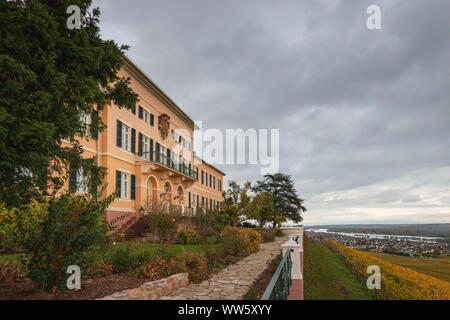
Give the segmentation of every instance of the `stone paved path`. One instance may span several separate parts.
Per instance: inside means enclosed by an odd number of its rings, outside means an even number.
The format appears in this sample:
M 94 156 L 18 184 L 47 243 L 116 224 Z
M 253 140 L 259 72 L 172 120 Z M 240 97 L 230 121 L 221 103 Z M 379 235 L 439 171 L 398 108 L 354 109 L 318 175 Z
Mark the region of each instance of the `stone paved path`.
M 251 285 L 262 273 L 268 265 L 268 264 L 277 254 L 281 253 L 281 245 L 289 239 L 288 230 L 284 230 L 285 236 L 277 239 L 273 242 L 261 244 L 261 250 L 222 270 L 211 278 L 198 284 L 192 284 L 178 289 L 165 296 L 159 298 L 163 300 L 240 300 L 248 291 Z

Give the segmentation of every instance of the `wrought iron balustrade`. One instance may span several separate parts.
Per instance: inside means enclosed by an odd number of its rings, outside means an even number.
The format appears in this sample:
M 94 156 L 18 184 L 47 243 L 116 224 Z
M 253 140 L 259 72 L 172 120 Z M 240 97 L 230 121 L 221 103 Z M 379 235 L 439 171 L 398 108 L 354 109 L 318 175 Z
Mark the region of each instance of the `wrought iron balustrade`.
M 292 285 L 291 273 L 292 265 L 291 257 L 291 253 L 294 249 L 289 249 L 285 254 L 275 272 L 261 299 L 262 300 L 286 300 L 289 295 L 290 286 Z
M 152 162 L 156 162 L 166 167 L 197 180 L 198 180 L 198 167 L 195 171 L 190 165 L 175 161 L 166 155 L 162 153 L 155 151 L 149 151 L 147 152 L 142 152 L 142 158 Z

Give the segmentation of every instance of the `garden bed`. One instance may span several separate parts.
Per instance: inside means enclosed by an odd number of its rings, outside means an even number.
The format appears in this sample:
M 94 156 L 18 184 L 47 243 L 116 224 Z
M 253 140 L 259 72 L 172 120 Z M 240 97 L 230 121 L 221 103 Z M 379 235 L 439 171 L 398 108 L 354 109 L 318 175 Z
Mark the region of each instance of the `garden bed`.
M 270 282 L 278 266 L 281 261 L 281 255 L 277 255 L 269 264 L 269 265 L 263 272 L 259 278 L 254 282 L 245 296 L 244 295 L 245 300 L 261 300 L 263 294 Z
M 31 280 L 27 279 L 13 283 L 8 283 L 0 282 L 0 300 L 88 300 L 100 298 L 110 295 L 118 291 L 135 288 L 149 281 L 149 280 L 139 278 L 127 275 L 114 274 L 109 276 L 93 279 L 85 280 L 81 282 L 82 290 L 51 293 L 40 293 L 36 291 Z

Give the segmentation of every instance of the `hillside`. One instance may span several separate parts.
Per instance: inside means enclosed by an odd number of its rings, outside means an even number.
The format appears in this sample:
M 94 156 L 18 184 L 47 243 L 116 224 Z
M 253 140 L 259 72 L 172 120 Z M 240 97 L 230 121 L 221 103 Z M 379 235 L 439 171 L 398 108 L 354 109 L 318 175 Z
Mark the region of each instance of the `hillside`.
M 370 233 L 377 234 L 387 234 L 396 235 L 417 236 L 440 237 L 446 238 L 450 237 L 450 223 L 442 223 L 440 224 L 359 224 L 337 225 L 308 226 L 308 228 L 324 228 L 330 231 L 339 232 Z
M 445 281 L 450 282 L 450 257 L 446 257 L 429 259 L 424 259 L 413 257 L 409 257 L 390 254 L 380 253 L 368 252 L 370 255 L 404 267 L 410 268 L 418 272 L 440 279 Z
M 304 300 L 371 300 L 375 298 L 372 295 L 356 277 L 353 273 L 342 261 L 336 254 L 322 244 L 315 242 L 309 242 L 305 236 L 304 247 Z
M 450 283 L 418 272 L 412 269 L 401 266 L 373 256 L 366 252 L 355 250 L 331 240 L 322 242 L 335 253 L 349 266 L 351 266 L 355 274 L 361 281 L 367 279 L 367 275 L 366 271 L 368 267 L 374 265 L 379 266 L 381 273 L 381 289 L 374 291 L 378 299 L 387 300 L 450 300 Z

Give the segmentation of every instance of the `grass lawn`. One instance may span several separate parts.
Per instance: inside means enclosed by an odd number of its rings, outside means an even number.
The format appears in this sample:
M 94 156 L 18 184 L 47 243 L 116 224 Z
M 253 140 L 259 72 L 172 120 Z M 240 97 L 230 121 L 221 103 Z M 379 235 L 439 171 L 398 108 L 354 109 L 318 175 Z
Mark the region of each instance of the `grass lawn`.
M 304 300 L 372 300 L 375 298 L 356 277 L 352 271 L 346 266 L 338 256 L 329 249 L 320 243 L 305 241 L 304 256 Z
M 373 256 L 387 261 L 404 267 L 410 268 L 416 271 L 445 281 L 450 282 L 450 257 L 434 258 L 430 258 L 424 259 L 416 257 L 409 257 L 390 254 L 382 253 L 366 252 Z

